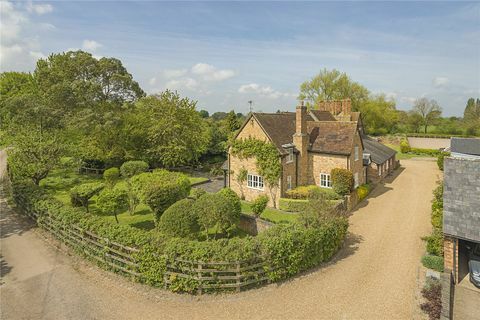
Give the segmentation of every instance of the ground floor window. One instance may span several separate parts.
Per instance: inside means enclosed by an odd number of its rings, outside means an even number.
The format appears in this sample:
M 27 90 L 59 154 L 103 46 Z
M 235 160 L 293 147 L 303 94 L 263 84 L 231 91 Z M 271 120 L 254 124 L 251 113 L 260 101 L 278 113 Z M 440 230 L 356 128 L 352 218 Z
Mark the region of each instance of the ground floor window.
M 330 174 L 322 173 L 320 175 L 320 186 L 322 187 L 331 188 L 332 186 L 331 178 Z
M 287 190 L 291 190 L 292 188 L 292 181 L 291 176 L 287 176 Z
M 247 177 L 247 186 L 250 188 L 260 190 L 264 190 L 264 181 L 262 176 L 252 174 L 248 174 Z

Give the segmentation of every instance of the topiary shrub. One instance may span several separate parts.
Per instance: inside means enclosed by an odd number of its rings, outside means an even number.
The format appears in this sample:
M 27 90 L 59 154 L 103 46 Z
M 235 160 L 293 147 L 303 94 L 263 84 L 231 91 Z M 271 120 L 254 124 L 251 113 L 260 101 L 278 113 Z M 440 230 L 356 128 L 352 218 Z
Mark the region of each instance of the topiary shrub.
M 424 267 L 435 270 L 435 271 L 442 272 L 444 271 L 444 258 L 439 256 L 429 255 L 424 255 L 421 260 Z
M 128 197 L 124 189 L 116 188 L 112 188 L 110 189 L 103 189 L 100 193 L 97 199 L 96 203 L 98 207 L 102 212 L 102 213 L 110 215 L 113 214 L 117 223 L 119 222 L 117 215 L 128 208 Z
M 124 162 L 120 168 L 120 172 L 122 176 L 126 178 L 130 178 L 138 174 L 145 172 L 149 169 L 149 164 L 143 161 L 126 161 L 128 162 Z
M 269 200 L 267 196 L 265 195 L 259 195 L 251 204 L 251 209 L 254 214 L 258 217 L 262 214 L 264 210 L 265 210 Z
M 407 139 L 402 139 L 400 142 L 400 149 L 401 153 L 409 153 L 411 150 L 411 148 Z
M 209 229 L 213 229 L 214 235 L 215 239 L 219 233 L 226 232 L 230 229 L 236 226 L 240 218 L 240 214 L 234 207 L 231 201 L 222 194 L 218 193 L 213 194 L 207 193 L 194 202 L 193 209 L 198 217 L 198 221 L 201 227 L 205 232 L 208 240 L 209 236 Z
M 198 188 L 192 188 L 190 192 L 190 193 L 189 197 L 196 200 L 206 193 L 206 191 L 202 189 Z
M 224 188 L 219 191 L 220 195 L 221 194 L 229 201 L 230 201 L 233 208 L 235 212 L 235 214 L 240 215 L 241 213 L 241 203 L 240 199 L 236 193 L 232 190 L 229 188 Z
M 82 206 L 85 207 L 86 211 L 89 212 L 89 201 L 92 197 L 100 192 L 104 188 L 104 184 L 95 182 L 96 183 L 87 183 L 76 186 L 70 189 L 70 195 L 71 203 L 73 207 L 78 207 Z
M 291 212 L 300 212 L 306 210 L 307 207 L 309 203 L 309 200 L 300 199 L 296 199 L 280 198 L 279 201 L 279 209 L 284 211 Z
M 341 195 L 344 195 L 349 194 L 353 186 L 354 182 L 353 174 L 349 170 L 341 168 L 335 168 L 331 170 L 332 186 L 333 190 L 337 193 Z
M 182 199 L 170 206 L 161 216 L 158 225 L 159 229 L 165 234 L 171 237 L 196 238 L 196 235 L 200 229 L 198 222 L 198 217 L 193 209 L 194 200 L 190 199 Z
M 115 185 L 118 181 L 120 177 L 120 172 L 118 168 L 114 167 L 113 167 L 104 171 L 103 176 L 106 185 L 110 188 L 114 187 Z

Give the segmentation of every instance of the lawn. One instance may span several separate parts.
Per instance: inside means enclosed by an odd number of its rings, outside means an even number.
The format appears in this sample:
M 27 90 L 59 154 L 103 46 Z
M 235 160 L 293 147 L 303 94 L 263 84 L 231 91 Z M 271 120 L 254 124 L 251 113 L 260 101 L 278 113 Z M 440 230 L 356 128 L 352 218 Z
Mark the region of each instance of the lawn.
M 196 177 L 188 176 L 188 177 L 190 181 L 191 185 L 194 185 L 208 181 L 209 179 L 205 177 Z
M 267 207 L 260 217 L 266 220 L 276 223 L 288 223 L 295 222 L 298 218 L 298 214 L 292 213 L 288 213 L 281 210 L 276 209 Z M 250 207 L 250 203 L 246 201 L 242 201 L 242 212 L 250 215 L 254 215 Z
M 407 153 L 402 153 L 400 150 L 400 149 L 399 145 L 389 144 L 385 143 L 385 145 L 397 151 L 396 158 L 397 159 L 399 160 L 408 159 L 422 157 L 432 157 L 428 155 L 422 155 Z
M 103 180 L 102 176 L 80 174 L 71 169 L 56 169 L 49 173 L 47 178 L 43 179 L 40 184 L 43 187 L 58 200 L 65 204 L 70 205 L 70 189 L 75 186 L 80 184 L 92 182 L 99 182 Z M 132 215 L 126 211 L 118 215 L 118 219 L 120 224 L 130 225 L 141 229 L 150 230 L 154 228 L 154 220 L 153 213 L 147 205 L 140 204 Z M 89 205 L 89 211 L 93 214 L 115 224 L 115 219 L 113 215 L 105 215 L 99 211 L 96 205 L 96 201 L 97 195 L 91 198 Z M 190 181 L 192 184 L 208 180 L 207 178 L 199 177 L 193 177 L 189 176 Z M 126 181 L 119 181 L 118 184 L 124 184 Z

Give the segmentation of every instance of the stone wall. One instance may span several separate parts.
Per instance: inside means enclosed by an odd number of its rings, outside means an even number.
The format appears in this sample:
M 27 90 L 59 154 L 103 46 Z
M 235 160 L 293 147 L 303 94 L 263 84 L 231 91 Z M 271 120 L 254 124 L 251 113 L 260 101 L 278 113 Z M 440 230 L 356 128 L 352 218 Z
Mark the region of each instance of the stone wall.
M 453 306 L 454 288 L 454 284 L 451 270 L 445 268 L 445 272 L 441 274 L 441 278 L 440 278 L 442 290 L 441 291 L 441 296 L 442 308 L 440 318 L 440 320 L 448 320 L 452 319 L 453 313 Z
M 259 233 L 263 232 L 274 225 L 270 222 L 250 215 L 244 214 L 242 212 L 240 219 L 238 227 L 250 235 L 255 236 Z
M 444 159 L 444 195 L 443 232 L 448 235 L 480 243 L 480 159 L 465 159 L 448 157 Z
M 347 169 L 348 165 L 348 160 L 347 156 L 337 155 L 331 155 L 315 153 L 309 153 L 308 172 L 308 184 L 320 186 L 320 174 L 323 173 L 330 174 L 331 170 L 335 168 L 342 168 Z

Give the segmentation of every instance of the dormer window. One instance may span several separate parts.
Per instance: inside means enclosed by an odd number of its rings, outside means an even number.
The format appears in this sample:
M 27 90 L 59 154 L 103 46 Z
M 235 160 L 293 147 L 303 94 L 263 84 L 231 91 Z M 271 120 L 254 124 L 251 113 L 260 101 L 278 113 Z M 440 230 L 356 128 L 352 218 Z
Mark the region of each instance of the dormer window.
M 287 161 L 285 162 L 289 163 L 293 162 L 294 158 L 294 152 L 293 148 L 289 148 L 288 150 Z

